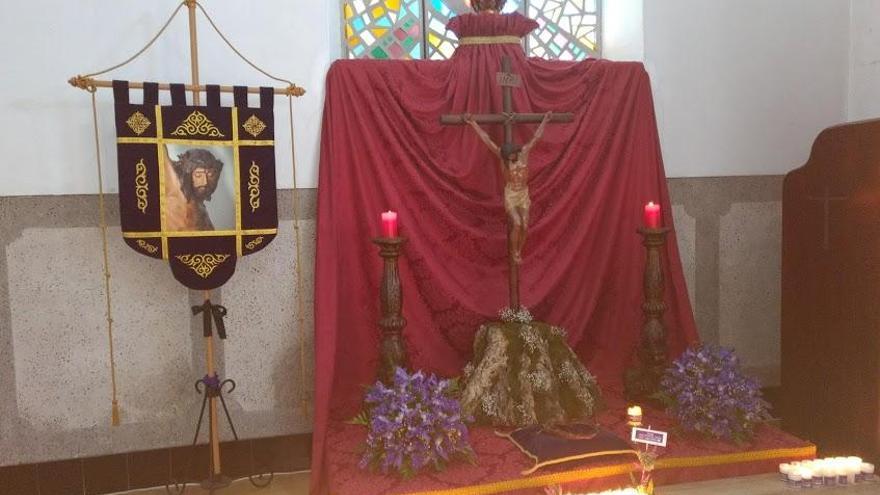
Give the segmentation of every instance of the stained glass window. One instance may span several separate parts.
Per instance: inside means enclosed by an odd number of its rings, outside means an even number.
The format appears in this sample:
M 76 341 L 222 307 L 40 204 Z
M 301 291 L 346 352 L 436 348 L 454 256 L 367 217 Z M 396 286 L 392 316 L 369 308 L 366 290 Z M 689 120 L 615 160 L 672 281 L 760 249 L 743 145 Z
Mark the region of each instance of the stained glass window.
M 599 13 L 598 0 L 528 0 L 527 15 L 537 21 L 540 27 L 528 38 L 528 48 L 531 55 L 550 59 L 579 60 L 598 53 L 599 47 Z
M 345 27 L 345 45 L 349 58 L 400 59 L 449 59 L 458 44 L 454 33 L 446 31 L 445 24 L 454 16 L 469 11 L 468 0 L 343 0 Z M 600 49 L 600 29 L 601 23 L 600 0 L 508 0 L 503 12 L 519 11 L 536 20 L 540 26 L 525 41 L 525 47 L 529 55 L 552 59 L 581 60 L 589 56 L 598 56 Z
M 422 24 L 423 15 L 422 0 L 345 0 L 344 8 L 346 45 L 350 58 L 396 59 L 421 58 L 423 53 L 422 36 L 423 29 Z

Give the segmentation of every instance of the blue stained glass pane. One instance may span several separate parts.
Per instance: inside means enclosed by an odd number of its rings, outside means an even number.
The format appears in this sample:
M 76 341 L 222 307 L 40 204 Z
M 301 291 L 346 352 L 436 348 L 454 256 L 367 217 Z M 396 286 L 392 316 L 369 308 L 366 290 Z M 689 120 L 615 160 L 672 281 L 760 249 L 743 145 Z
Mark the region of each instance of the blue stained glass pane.
M 389 28 L 393 26 L 393 25 L 391 21 L 387 16 L 383 16 L 383 17 L 376 21 L 374 25 L 381 27 L 385 27 Z
M 410 56 L 417 59 L 421 58 L 421 46 L 420 44 L 416 44 L 410 52 Z
M 362 45 L 358 45 L 352 49 L 352 52 L 355 57 L 359 57 L 364 53 L 365 49 L 366 48 Z
M 454 12 L 450 9 L 443 0 L 431 0 L 431 5 L 434 10 L 440 12 L 440 14 L 447 17 Z
M 359 16 L 352 21 L 352 26 L 355 31 L 361 31 L 364 29 L 365 25 L 363 21 Z
M 519 2 L 517 1 L 508 1 L 505 6 L 502 10 L 503 13 L 511 13 L 517 11 L 519 8 Z
M 410 1 L 406 7 L 411 13 L 414 16 L 419 17 L 421 16 L 420 9 L 420 2 L 416 0 L 417 1 Z

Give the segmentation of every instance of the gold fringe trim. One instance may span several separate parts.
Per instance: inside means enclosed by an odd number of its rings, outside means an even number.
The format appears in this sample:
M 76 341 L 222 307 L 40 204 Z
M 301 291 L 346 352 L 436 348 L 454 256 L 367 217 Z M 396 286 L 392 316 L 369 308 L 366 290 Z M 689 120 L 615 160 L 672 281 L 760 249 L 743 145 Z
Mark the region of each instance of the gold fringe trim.
M 761 461 L 782 458 L 811 457 L 815 457 L 816 453 L 816 445 L 806 447 L 743 452 L 710 456 L 658 459 L 656 463 L 656 468 L 660 469 L 685 468 L 733 464 L 747 462 Z
M 448 490 L 439 490 L 419 492 L 411 492 L 405 495 L 488 495 L 529 488 L 535 488 L 627 474 L 636 471 L 634 464 L 631 463 L 567 471 L 528 478 L 502 481 Z M 744 452 L 711 456 L 684 457 L 661 459 L 657 461 L 656 469 L 667 469 L 721 465 L 780 459 L 816 457 L 816 445 L 805 447 Z
M 514 36 L 476 36 L 472 37 L 466 37 L 459 40 L 459 45 L 480 45 L 503 44 L 519 44 L 523 41 L 520 37 Z

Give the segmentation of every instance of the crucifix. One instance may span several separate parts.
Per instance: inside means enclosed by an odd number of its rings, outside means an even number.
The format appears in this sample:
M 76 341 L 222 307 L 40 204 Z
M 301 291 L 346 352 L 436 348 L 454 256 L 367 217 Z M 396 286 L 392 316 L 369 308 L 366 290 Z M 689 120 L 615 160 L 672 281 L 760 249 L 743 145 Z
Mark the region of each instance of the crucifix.
M 502 89 L 503 104 L 502 113 L 486 114 L 462 114 L 441 116 L 441 123 L 447 125 L 471 125 L 483 141 L 499 158 L 506 184 L 504 194 L 505 209 L 508 213 L 509 300 L 511 309 L 516 311 L 520 308 L 519 285 L 519 267 L 521 263 L 521 252 L 528 224 L 528 209 L 530 204 L 527 185 L 527 168 L 528 154 L 534 144 L 541 138 L 545 126 L 549 123 L 572 122 L 574 117 L 572 113 L 515 113 L 512 102 L 513 88 L 522 86 L 521 77 L 517 74 L 512 73 L 510 56 L 502 56 L 502 71 L 496 74 L 496 81 Z M 513 141 L 514 124 L 541 123 L 532 139 L 522 147 L 516 145 Z M 480 124 L 504 125 L 504 139 L 500 147 L 494 143 L 485 131 L 481 128 Z
M 818 197 L 814 196 L 807 196 L 806 199 L 812 201 L 823 201 L 824 205 L 823 246 L 823 250 L 828 251 L 830 248 L 829 236 L 830 230 L 829 224 L 830 216 L 830 205 L 832 201 L 842 201 L 848 199 L 846 196 L 830 196 L 829 187 L 826 185 L 824 189 L 824 194 Z

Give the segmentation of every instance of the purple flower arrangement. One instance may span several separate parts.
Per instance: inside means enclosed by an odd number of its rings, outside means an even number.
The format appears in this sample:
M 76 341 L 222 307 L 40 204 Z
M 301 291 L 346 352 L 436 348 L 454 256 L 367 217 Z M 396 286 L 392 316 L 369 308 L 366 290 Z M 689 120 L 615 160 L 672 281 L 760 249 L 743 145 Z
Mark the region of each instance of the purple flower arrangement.
M 740 442 L 749 440 L 752 436 L 756 425 L 769 419 L 769 404 L 763 400 L 758 382 L 740 372 L 738 359 L 733 350 L 713 345 L 702 345 L 687 350 L 667 371 L 661 383 L 661 397 L 667 404 L 672 415 L 677 419 L 683 430 L 702 434 L 715 438 Z
M 439 471 L 454 459 L 474 460 L 474 454 L 469 444 L 467 428 L 462 417 L 460 403 L 454 396 L 455 387 L 450 380 L 442 380 L 433 375 L 426 375 L 421 370 L 411 374 L 397 367 L 392 385 L 388 387 L 379 382 L 368 389 L 366 397 L 367 410 L 364 418 L 369 430 L 366 442 L 367 447 L 360 464 L 361 469 L 378 469 L 385 474 L 394 470 L 407 478 L 430 466 Z

